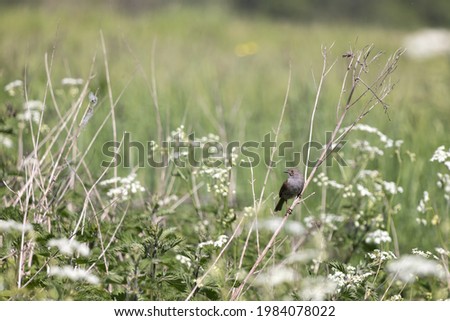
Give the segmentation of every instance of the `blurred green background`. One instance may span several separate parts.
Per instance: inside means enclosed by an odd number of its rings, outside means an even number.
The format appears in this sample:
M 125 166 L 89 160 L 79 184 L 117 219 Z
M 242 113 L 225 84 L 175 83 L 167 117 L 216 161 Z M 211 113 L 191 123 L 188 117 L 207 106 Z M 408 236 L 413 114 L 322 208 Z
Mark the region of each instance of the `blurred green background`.
M 44 54 L 54 55 L 51 76 L 55 88 L 62 90 L 60 84 L 63 77 L 87 78 L 93 61 L 95 77 L 91 83 L 91 91 L 98 91 L 100 102 L 91 121 L 80 137 L 81 149 L 86 146 L 109 111 L 108 96 L 100 32 L 104 33 L 114 99 L 123 92 L 116 109 L 118 136 L 127 130 L 136 141 L 156 140 L 157 130 L 151 90 L 152 74 L 155 78 L 165 136 L 181 124 L 199 137 L 212 133 L 219 134 L 223 142 L 255 140 L 261 142 L 265 134 L 276 128 L 286 89 L 290 65 L 292 69 L 292 80 L 285 120 L 279 140 L 293 140 L 298 151 L 307 140 L 309 121 L 322 64 L 321 45 L 332 47 L 330 61 L 338 60 L 324 86 L 313 139 L 325 143 L 325 132 L 333 129 L 336 104 L 346 66 L 341 56 L 350 49 L 371 44 L 388 55 L 405 45 L 406 36 L 424 28 L 450 26 L 450 1 L 373 1 L 351 0 L 296 1 L 292 0 L 274 1 L 239 0 L 227 1 L 117 1 L 4 1 L 0 2 L 0 83 L 1 87 L 16 79 L 26 79 L 29 99 L 43 100 L 47 81 L 44 63 Z M 391 107 L 388 117 L 381 108 L 374 111 L 365 121 L 395 140 L 404 140 L 402 151 L 416 154 L 415 162 L 407 161 L 399 162 L 395 154 L 386 155 L 371 165 L 384 173 L 387 180 L 398 182 L 405 190 L 399 201 L 403 208 L 396 217 L 402 249 L 436 244 L 438 236 L 416 224 L 416 208 L 424 190 L 434 191 L 438 167 L 428 161 L 439 145 L 450 146 L 447 126 L 450 119 L 450 57 L 449 52 L 424 59 L 405 54 L 393 79 L 399 82 L 387 101 Z M 103 159 L 101 148 L 105 142 L 112 139 L 112 128 L 108 122 L 86 160 L 94 173 L 101 173 L 100 163 Z M 238 206 L 252 205 L 249 169 L 238 168 L 236 191 Z M 152 194 L 156 184 L 153 169 L 141 169 L 137 174 Z M 271 175 L 268 191 L 275 195 L 283 178 L 281 162 Z M 266 168 L 262 164 L 255 168 L 256 187 L 260 189 Z M 8 102 L 10 98 L 5 91 L 0 91 L 0 101 Z M 312 211 L 321 201 L 310 199 L 308 206 Z M 131 170 L 119 168 L 119 173 L 125 176 Z M 50 110 L 45 121 L 52 126 Z

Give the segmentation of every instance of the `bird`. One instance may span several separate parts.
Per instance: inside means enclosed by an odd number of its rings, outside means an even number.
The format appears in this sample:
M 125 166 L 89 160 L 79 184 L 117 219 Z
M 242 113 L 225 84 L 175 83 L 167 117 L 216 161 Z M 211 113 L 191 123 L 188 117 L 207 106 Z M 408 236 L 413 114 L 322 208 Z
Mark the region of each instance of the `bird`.
M 291 168 L 283 171 L 288 174 L 288 178 L 283 184 L 280 189 L 279 194 L 280 199 L 277 204 L 275 208 L 275 212 L 281 211 L 284 203 L 288 200 L 298 195 L 302 192 L 304 185 L 304 179 L 303 175 L 299 171 L 299 170 L 295 168 Z

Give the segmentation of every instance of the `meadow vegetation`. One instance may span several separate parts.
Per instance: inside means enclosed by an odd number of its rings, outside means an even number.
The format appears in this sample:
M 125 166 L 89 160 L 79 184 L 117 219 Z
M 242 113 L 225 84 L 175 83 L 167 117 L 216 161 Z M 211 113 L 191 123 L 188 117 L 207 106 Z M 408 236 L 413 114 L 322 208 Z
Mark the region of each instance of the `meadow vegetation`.
M 219 6 L 189 7 L 175 6 L 135 14 L 120 13 L 107 7 L 95 6 L 47 8 L 5 7 L 0 12 L 0 196 L 0 300 L 230 300 L 258 259 L 262 262 L 242 286 L 241 300 L 443 300 L 449 297 L 450 170 L 449 109 L 450 58 L 446 55 L 423 60 L 413 59 L 401 50 L 409 30 L 348 24 L 305 23 L 234 14 Z M 297 205 L 263 258 L 261 254 L 283 220 L 283 214 L 273 212 L 287 161 L 310 140 L 325 147 L 338 121 L 355 80 L 359 83 L 354 95 L 367 94 L 350 109 L 337 135 L 351 128 L 336 151 L 345 164 L 332 157 L 318 169 Z M 261 147 L 252 149 L 262 160 L 250 168 L 241 164 L 250 160 L 238 150 L 207 160 L 222 162 L 220 166 L 177 166 L 177 162 L 188 159 L 186 152 L 172 153 L 162 142 L 188 142 L 193 133 L 200 147 L 234 142 L 262 142 L 267 134 L 279 144 L 288 141 L 294 144 L 284 155 L 267 155 Z M 139 162 L 138 148 L 131 148 L 129 166 L 123 166 L 125 135 L 161 159 L 167 158 L 168 166 L 159 169 Z M 115 140 L 123 162 L 117 166 L 104 152 L 104 144 Z M 322 150 L 312 149 L 310 159 L 317 160 Z M 325 53 L 327 61 L 326 77 L 321 77 Z M 277 165 L 269 169 L 264 162 L 265 157 Z M 355 69 L 362 73 L 356 79 L 350 76 Z M 370 109 L 357 124 L 353 121 Z M 314 109 L 314 127 L 310 127 Z

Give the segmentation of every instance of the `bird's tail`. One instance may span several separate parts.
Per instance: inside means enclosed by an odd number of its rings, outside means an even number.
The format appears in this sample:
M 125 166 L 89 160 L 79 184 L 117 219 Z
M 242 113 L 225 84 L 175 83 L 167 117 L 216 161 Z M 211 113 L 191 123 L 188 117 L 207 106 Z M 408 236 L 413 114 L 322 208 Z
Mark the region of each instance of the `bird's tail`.
M 286 201 L 282 198 L 281 197 L 275 208 L 275 212 L 281 211 L 284 203 Z

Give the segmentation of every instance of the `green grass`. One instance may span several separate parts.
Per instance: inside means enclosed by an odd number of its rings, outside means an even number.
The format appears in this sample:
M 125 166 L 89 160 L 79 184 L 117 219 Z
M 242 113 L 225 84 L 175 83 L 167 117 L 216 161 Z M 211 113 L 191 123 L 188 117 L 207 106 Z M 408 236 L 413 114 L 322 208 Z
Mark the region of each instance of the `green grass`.
M 109 111 L 108 93 L 100 34 L 104 32 L 113 98 L 123 92 L 115 111 L 119 139 L 125 131 L 130 132 L 134 141 L 156 140 L 157 128 L 151 92 L 152 76 L 155 80 L 165 137 L 181 124 L 199 137 L 212 133 L 219 134 L 222 141 L 262 141 L 264 135 L 276 129 L 286 90 L 290 65 L 292 69 L 292 82 L 280 141 L 292 140 L 299 149 L 308 139 L 309 121 L 322 65 L 321 46 L 332 47 L 330 58 L 336 65 L 325 81 L 313 138 L 325 144 L 325 131 L 332 130 L 335 120 L 335 109 L 346 64 L 341 55 L 350 49 L 370 44 L 389 55 L 402 46 L 406 31 L 355 25 L 307 24 L 268 20 L 260 17 L 238 16 L 221 7 L 196 8 L 172 7 L 133 16 L 119 13 L 103 7 L 75 8 L 58 7 L 53 9 L 2 8 L 0 15 L 0 83 L 2 87 L 13 80 L 26 78 L 29 99 L 43 100 L 47 81 L 43 54 L 53 55 L 51 77 L 54 87 L 58 89 L 62 77 L 87 78 L 95 55 L 94 75 L 89 89 L 97 91 L 100 101 L 92 119 L 79 138 L 80 151 L 86 147 Z M 436 228 L 419 226 L 416 222 L 418 204 L 424 190 L 437 195 L 436 174 L 440 170 L 437 164 L 428 162 L 434 151 L 440 145 L 450 146 L 447 126 L 450 118 L 449 101 L 450 61 L 447 56 L 419 62 L 404 56 L 392 79 L 399 82 L 387 100 L 390 107 L 388 116 L 381 108 L 376 108 L 364 122 L 378 129 L 392 139 L 404 141 L 400 162 L 396 154 L 386 152 L 385 156 L 369 162 L 368 168 L 380 170 L 387 181 L 393 181 L 404 187 L 404 193 L 394 197 L 392 205 L 399 204 L 402 208 L 393 216 L 401 253 L 408 253 L 415 247 L 428 250 L 449 246 L 449 217 L 442 217 L 442 234 L 435 233 Z M 102 130 L 85 161 L 94 175 L 101 174 L 102 145 L 112 138 L 111 121 Z M 238 209 L 253 205 L 249 169 L 237 168 L 236 192 Z M 152 195 L 160 184 L 153 168 L 138 170 L 139 179 Z M 283 178 L 281 162 L 270 176 L 267 192 L 276 195 Z M 320 204 L 320 188 L 313 187 L 310 191 L 318 193 L 309 198 L 302 213 L 317 214 Z M 183 214 L 196 215 L 188 204 L 177 219 L 168 220 L 180 229 L 197 221 Z M 258 44 L 256 54 L 240 58 L 235 51 L 237 46 L 250 42 Z M 266 170 L 264 165 L 254 168 L 256 190 L 260 190 Z M 443 214 L 448 213 L 448 207 L 443 201 L 433 205 Z M 51 127 L 56 124 L 53 111 L 49 111 L 45 122 Z M 339 182 L 343 180 L 336 166 L 328 174 Z M 262 215 L 266 217 L 276 200 L 271 196 Z M 0 92 L 1 109 L 10 99 L 6 92 Z M 62 108 L 69 108 L 70 100 L 61 93 Z M 126 176 L 131 170 L 119 168 L 119 175 Z M 414 163 L 408 158 L 407 151 L 416 154 Z M 186 190 L 182 183 L 177 182 L 180 191 Z M 350 134 L 349 139 L 358 137 L 359 132 Z

